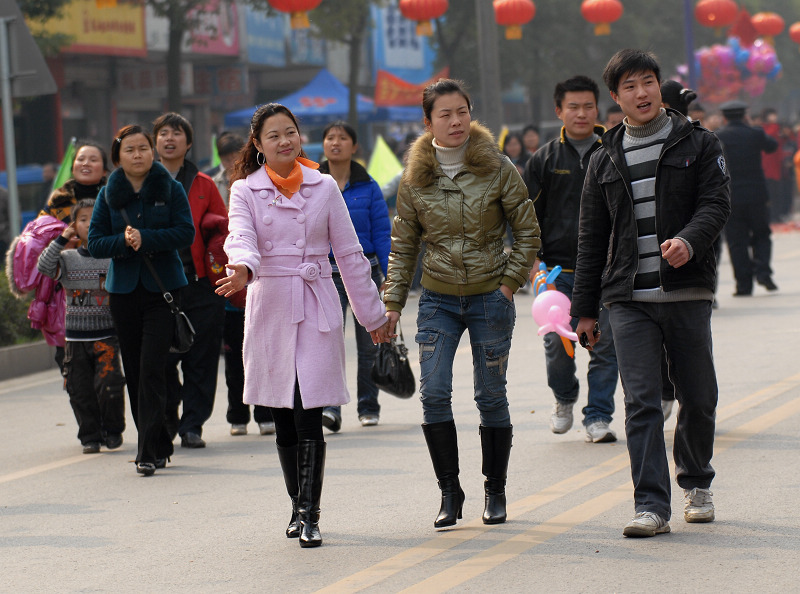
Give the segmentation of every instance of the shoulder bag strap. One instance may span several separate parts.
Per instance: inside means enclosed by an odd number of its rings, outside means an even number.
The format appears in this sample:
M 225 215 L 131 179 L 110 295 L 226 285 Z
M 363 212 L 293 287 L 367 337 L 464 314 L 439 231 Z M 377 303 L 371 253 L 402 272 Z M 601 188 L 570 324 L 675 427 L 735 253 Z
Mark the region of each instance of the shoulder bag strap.
M 171 311 L 174 314 L 180 310 L 174 302 L 174 299 L 170 292 L 166 290 L 159 276 L 156 272 L 149 255 L 145 254 L 142 257 L 151 274 L 156 282 L 161 292 L 164 299 L 169 306 Z M 124 206 L 120 210 L 122 216 L 127 225 L 131 227 L 131 222 Z

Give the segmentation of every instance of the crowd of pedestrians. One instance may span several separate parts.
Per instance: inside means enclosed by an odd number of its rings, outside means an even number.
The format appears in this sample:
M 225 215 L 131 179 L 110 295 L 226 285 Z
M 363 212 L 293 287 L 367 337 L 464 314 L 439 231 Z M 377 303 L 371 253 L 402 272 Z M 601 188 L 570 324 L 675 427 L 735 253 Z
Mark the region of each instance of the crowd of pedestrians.
M 228 423 L 233 436 L 245 435 L 252 417 L 262 435 L 274 435 L 291 511 L 286 534 L 305 548 L 321 545 L 320 510 L 326 453 L 324 430 L 341 431 L 343 406 L 349 402 L 345 370 L 345 320 L 351 308 L 358 360 L 356 415 L 364 428 L 380 423 L 379 391 L 370 374 L 379 344 L 391 342 L 416 279 L 421 289 L 416 316 L 422 431 L 442 497 L 434 527 L 452 527 L 461 517 L 466 494 L 461 485 L 457 431 L 452 409 L 454 356 L 465 330 L 473 353 L 475 403 L 478 408 L 486 524 L 506 522 L 506 480 L 514 434 L 506 387 L 516 312 L 513 296 L 542 269 L 561 269 L 552 286 L 571 299 L 572 326 L 588 353 L 587 396 L 582 418 L 586 443 L 613 443 L 614 394 L 620 377 L 624 392 L 625 433 L 634 487 L 634 516 L 622 531 L 626 537 L 647 537 L 671 531 L 670 481 L 663 426 L 677 401 L 674 459 L 687 522 L 714 521 L 711 481 L 717 389 L 710 324 L 722 236 L 728 244 L 739 298 L 752 295 L 754 282 L 774 292 L 769 222 L 785 219 L 792 210 L 784 181 L 792 145 L 773 112 L 765 112 L 760 127 L 746 123 L 747 104 L 732 101 L 721 106 L 723 121 L 710 132 L 711 117 L 692 109 L 696 93 L 662 77 L 656 57 L 642 50 L 620 50 L 609 60 L 602 77 L 614 104 L 600 120 L 600 86 L 584 74 L 566 78 L 553 89 L 554 110 L 563 127 L 554 139 L 542 139 L 536 125 L 506 134 L 501 147 L 488 129 L 472 119 L 472 100 L 463 82 L 442 78 L 423 91 L 424 133 L 403 138 L 404 171 L 396 182 L 393 218 L 381 188 L 358 161 L 358 135 L 352 124 L 336 120 L 323 129 L 324 162 L 314 163 L 303 150 L 300 124 L 288 108 L 272 102 L 255 110 L 247 138 L 227 131 L 217 138 L 220 167 L 206 174 L 187 158 L 194 141 L 192 124 L 178 112 L 161 115 L 150 127 L 124 125 L 111 141 L 110 164 L 101 143 L 78 142 L 70 181 L 49 195 L 44 209 L 9 246 L 9 277 L 16 294 L 35 293 L 29 317 L 56 351 L 85 454 L 123 445 L 125 384 L 138 437 L 135 471 L 147 477 L 168 466 L 177 436 L 183 449 L 204 448 L 203 426 L 213 412 L 220 353 L 224 355 Z M 557 435 L 570 431 L 580 394 L 575 343 L 552 332 L 544 335 L 545 371 L 554 400 L 549 429 Z M 186 313 L 196 333 L 191 348 L 172 353 L 175 304 Z

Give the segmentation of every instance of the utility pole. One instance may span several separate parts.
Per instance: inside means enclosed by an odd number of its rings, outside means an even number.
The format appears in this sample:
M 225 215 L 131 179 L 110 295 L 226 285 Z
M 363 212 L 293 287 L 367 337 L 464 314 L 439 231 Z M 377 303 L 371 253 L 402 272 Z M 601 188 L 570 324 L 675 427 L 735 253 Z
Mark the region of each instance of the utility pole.
M 479 46 L 478 50 L 480 73 L 480 101 L 478 113 L 486 126 L 497 136 L 501 129 L 503 122 L 503 112 L 501 96 L 499 51 L 498 50 L 498 37 L 492 0 L 475 0 L 475 6 Z
M 17 235 L 21 224 L 19 199 L 16 170 L 16 150 L 14 136 L 14 128 L 11 83 L 12 76 L 11 71 L 9 26 L 15 21 L 15 17 L 1 17 L 0 22 L 0 101 L 2 105 L 2 118 L 3 122 L 7 184 L 9 194 L 8 213 L 9 226 L 12 238 Z

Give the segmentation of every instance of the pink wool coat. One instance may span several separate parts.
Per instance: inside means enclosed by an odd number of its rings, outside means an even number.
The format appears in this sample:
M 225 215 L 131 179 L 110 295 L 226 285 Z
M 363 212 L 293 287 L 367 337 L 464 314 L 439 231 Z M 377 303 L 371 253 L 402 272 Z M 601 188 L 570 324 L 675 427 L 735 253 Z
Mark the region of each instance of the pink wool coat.
M 280 195 L 263 167 L 231 186 L 229 214 L 229 234 L 224 247 L 230 263 L 245 264 L 254 274 L 248 288 L 243 349 L 245 373 L 244 402 L 278 408 L 293 408 L 295 376 L 298 380 L 304 408 L 346 404 L 350 400 L 345 378 L 345 354 L 342 312 L 338 294 L 332 280 L 328 253 L 332 249 L 355 315 L 367 330 L 378 329 L 385 321 L 385 310 L 371 277 L 370 264 L 364 256 L 343 198 L 333 178 L 301 165 L 304 179 L 300 189 L 290 200 Z

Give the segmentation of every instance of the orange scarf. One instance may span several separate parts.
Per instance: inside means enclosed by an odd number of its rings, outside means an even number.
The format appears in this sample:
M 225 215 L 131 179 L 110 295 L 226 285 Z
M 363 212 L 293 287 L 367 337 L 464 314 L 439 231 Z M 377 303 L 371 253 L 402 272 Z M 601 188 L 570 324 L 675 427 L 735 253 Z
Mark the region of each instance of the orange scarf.
M 284 178 L 277 173 L 267 165 L 264 166 L 270 178 L 281 193 L 289 199 L 299 190 L 303 180 L 303 176 L 300 164 L 304 165 L 312 169 L 319 169 L 319 164 L 308 159 L 298 156 L 295 161 L 294 167 L 288 176 Z

